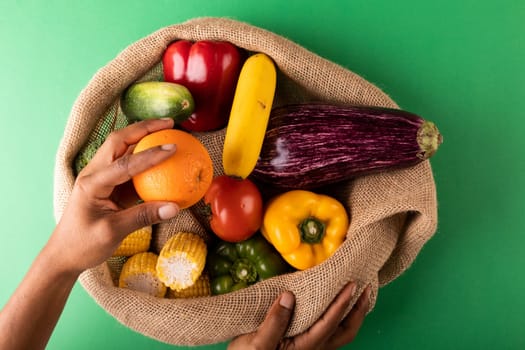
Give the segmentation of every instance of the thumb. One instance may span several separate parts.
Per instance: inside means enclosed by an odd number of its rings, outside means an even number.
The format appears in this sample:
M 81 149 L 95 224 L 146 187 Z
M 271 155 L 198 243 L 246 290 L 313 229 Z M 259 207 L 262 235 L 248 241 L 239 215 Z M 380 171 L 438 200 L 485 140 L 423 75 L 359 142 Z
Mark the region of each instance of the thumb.
M 174 217 L 179 213 L 180 209 L 176 203 L 172 202 L 147 202 L 116 212 L 112 219 L 115 225 L 116 231 L 122 233 L 124 236 L 136 230 L 146 226 L 149 226 Z
M 295 302 L 295 296 L 290 292 L 284 292 L 275 300 L 266 316 L 264 321 L 256 332 L 253 341 L 262 348 L 267 349 L 276 349 L 283 337 L 288 327 L 292 315 Z

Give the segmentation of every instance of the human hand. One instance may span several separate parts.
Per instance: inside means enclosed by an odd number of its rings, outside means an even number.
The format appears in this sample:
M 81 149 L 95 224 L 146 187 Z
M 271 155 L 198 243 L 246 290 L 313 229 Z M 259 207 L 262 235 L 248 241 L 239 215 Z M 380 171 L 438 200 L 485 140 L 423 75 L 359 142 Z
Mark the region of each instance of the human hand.
M 110 135 L 87 166 L 80 172 L 76 180 L 66 208 L 45 249 L 58 259 L 64 270 L 77 273 L 98 265 L 109 258 L 126 235 L 140 228 L 174 217 L 180 208 L 173 202 L 151 202 L 130 206 L 124 205 L 121 199 L 125 197 L 118 193 L 118 189 L 130 185 L 130 179 L 135 175 L 163 161 L 174 153 L 176 146 L 168 145 L 155 147 L 132 155 L 133 147 L 141 138 L 152 132 L 173 127 L 173 119 L 158 119 L 145 121 L 133 124 Z
M 264 321 L 256 332 L 239 336 L 228 345 L 228 350 L 245 349 L 263 349 L 272 350 L 276 349 L 299 350 L 306 350 L 321 349 L 325 350 L 336 349 L 353 341 L 363 322 L 369 307 L 370 286 L 367 286 L 347 316 L 343 318 L 345 311 L 348 307 L 356 289 L 356 284 L 352 282 L 345 286 L 319 320 L 310 327 L 307 331 L 292 338 L 283 338 L 290 321 L 295 303 L 294 295 L 289 292 L 282 293 L 273 303 Z

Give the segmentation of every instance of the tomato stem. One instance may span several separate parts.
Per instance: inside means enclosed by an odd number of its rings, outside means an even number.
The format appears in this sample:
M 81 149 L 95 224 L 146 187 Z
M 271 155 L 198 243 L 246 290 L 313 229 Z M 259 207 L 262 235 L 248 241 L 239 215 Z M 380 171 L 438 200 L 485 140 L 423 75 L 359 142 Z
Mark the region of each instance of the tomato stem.
M 211 220 L 212 214 L 213 214 L 210 203 L 206 203 L 205 205 L 198 209 L 199 214 L 207 219 L 208 221 Z

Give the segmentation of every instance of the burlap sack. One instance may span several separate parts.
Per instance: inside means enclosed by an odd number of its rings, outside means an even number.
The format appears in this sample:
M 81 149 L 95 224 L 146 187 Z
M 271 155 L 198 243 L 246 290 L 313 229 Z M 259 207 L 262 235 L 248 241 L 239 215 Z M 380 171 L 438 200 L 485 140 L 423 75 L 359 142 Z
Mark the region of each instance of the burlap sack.
M 345 242 L 332 258 L 320 265 L 310 269 L 273 278 L 237 292 L 219 296 L 182 300 L 160 299 L 116 287 L 113 278 L 118 267 L 107 263 L 84 272 L 80 278 L 81 284 L 100 306 L 129 328 L 163 342 L 180 345 L 196 345 L 220 342 L 240 334 L 256 330 L 276 296 L 283 290 L 292 290 L 296 297 L 296 309 L 287 335 L 292 336 L 304 331 L 319 318 L 345 283 L 351 280 L 360 281 L 355 300 L 367 283 L 373 287 L 371 306 L 375 304 L 378 288 L 393 280 L 410 266 L 422 247 L 437 229 L 437 208 L 435 186 L 429 162 L 425 162 L 411 168 L 362 177 L 332 188 L 330 192 L 343 202 L 351 216 L 351 222 Z M 131 45 L 97 73 L 81 93 L 73 106 L 56 159 L 54 199 L 56 221 L 60 219 L 75 180 L 73 165 L 75 157 L 88 141 L 108 132 L 101 129 L 105 118 L 111 118 L 110 128 L 114 128 L 121 114 L 118 105 L 119 96 L 128 85 L 137 80 L 156 79 L 160 73 L 159 63 L 164 50 L 171 41 L 178 39 L 200 40 L 205 39 L 225 40 L 250 51 L 266 53 L 274 60 L 279 70 L 276 105 L 291 102 L 319 100 L 350 104 L 397 107 L 394 101 L 379 89 L 354 73 L 319 56 L 278 35 L 247 24 L 224 18 L 200 18 L 164 28 Z M 206 230 L 189 209 L 183 211 L 177 218 L 156 227 L 153 250 L 157 252 L 168 237 L 179 230 L 189 230 L 209 238 Z M 220 159 L 224 131 L 199 135 L 215 159 Z M 221 174 L 220 164 L 215 161 L 215 173 Z

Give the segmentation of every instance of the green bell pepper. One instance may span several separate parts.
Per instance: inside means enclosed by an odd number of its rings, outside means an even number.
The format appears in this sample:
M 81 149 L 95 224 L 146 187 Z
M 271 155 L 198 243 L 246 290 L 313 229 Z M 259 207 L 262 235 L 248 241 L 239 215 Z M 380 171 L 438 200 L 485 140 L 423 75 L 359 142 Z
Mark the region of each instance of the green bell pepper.
M 210 276 L 210 282 L 212 294 L 216 295 L 230 292 L 244 288 L 252 284 L 290 271 L 290 267 L 272 245 L 265 240 L 260 234 L 256 234 L 249 239 L 236 243 L 220 241 L 210 252 L 207 259 L 207 269 Z

